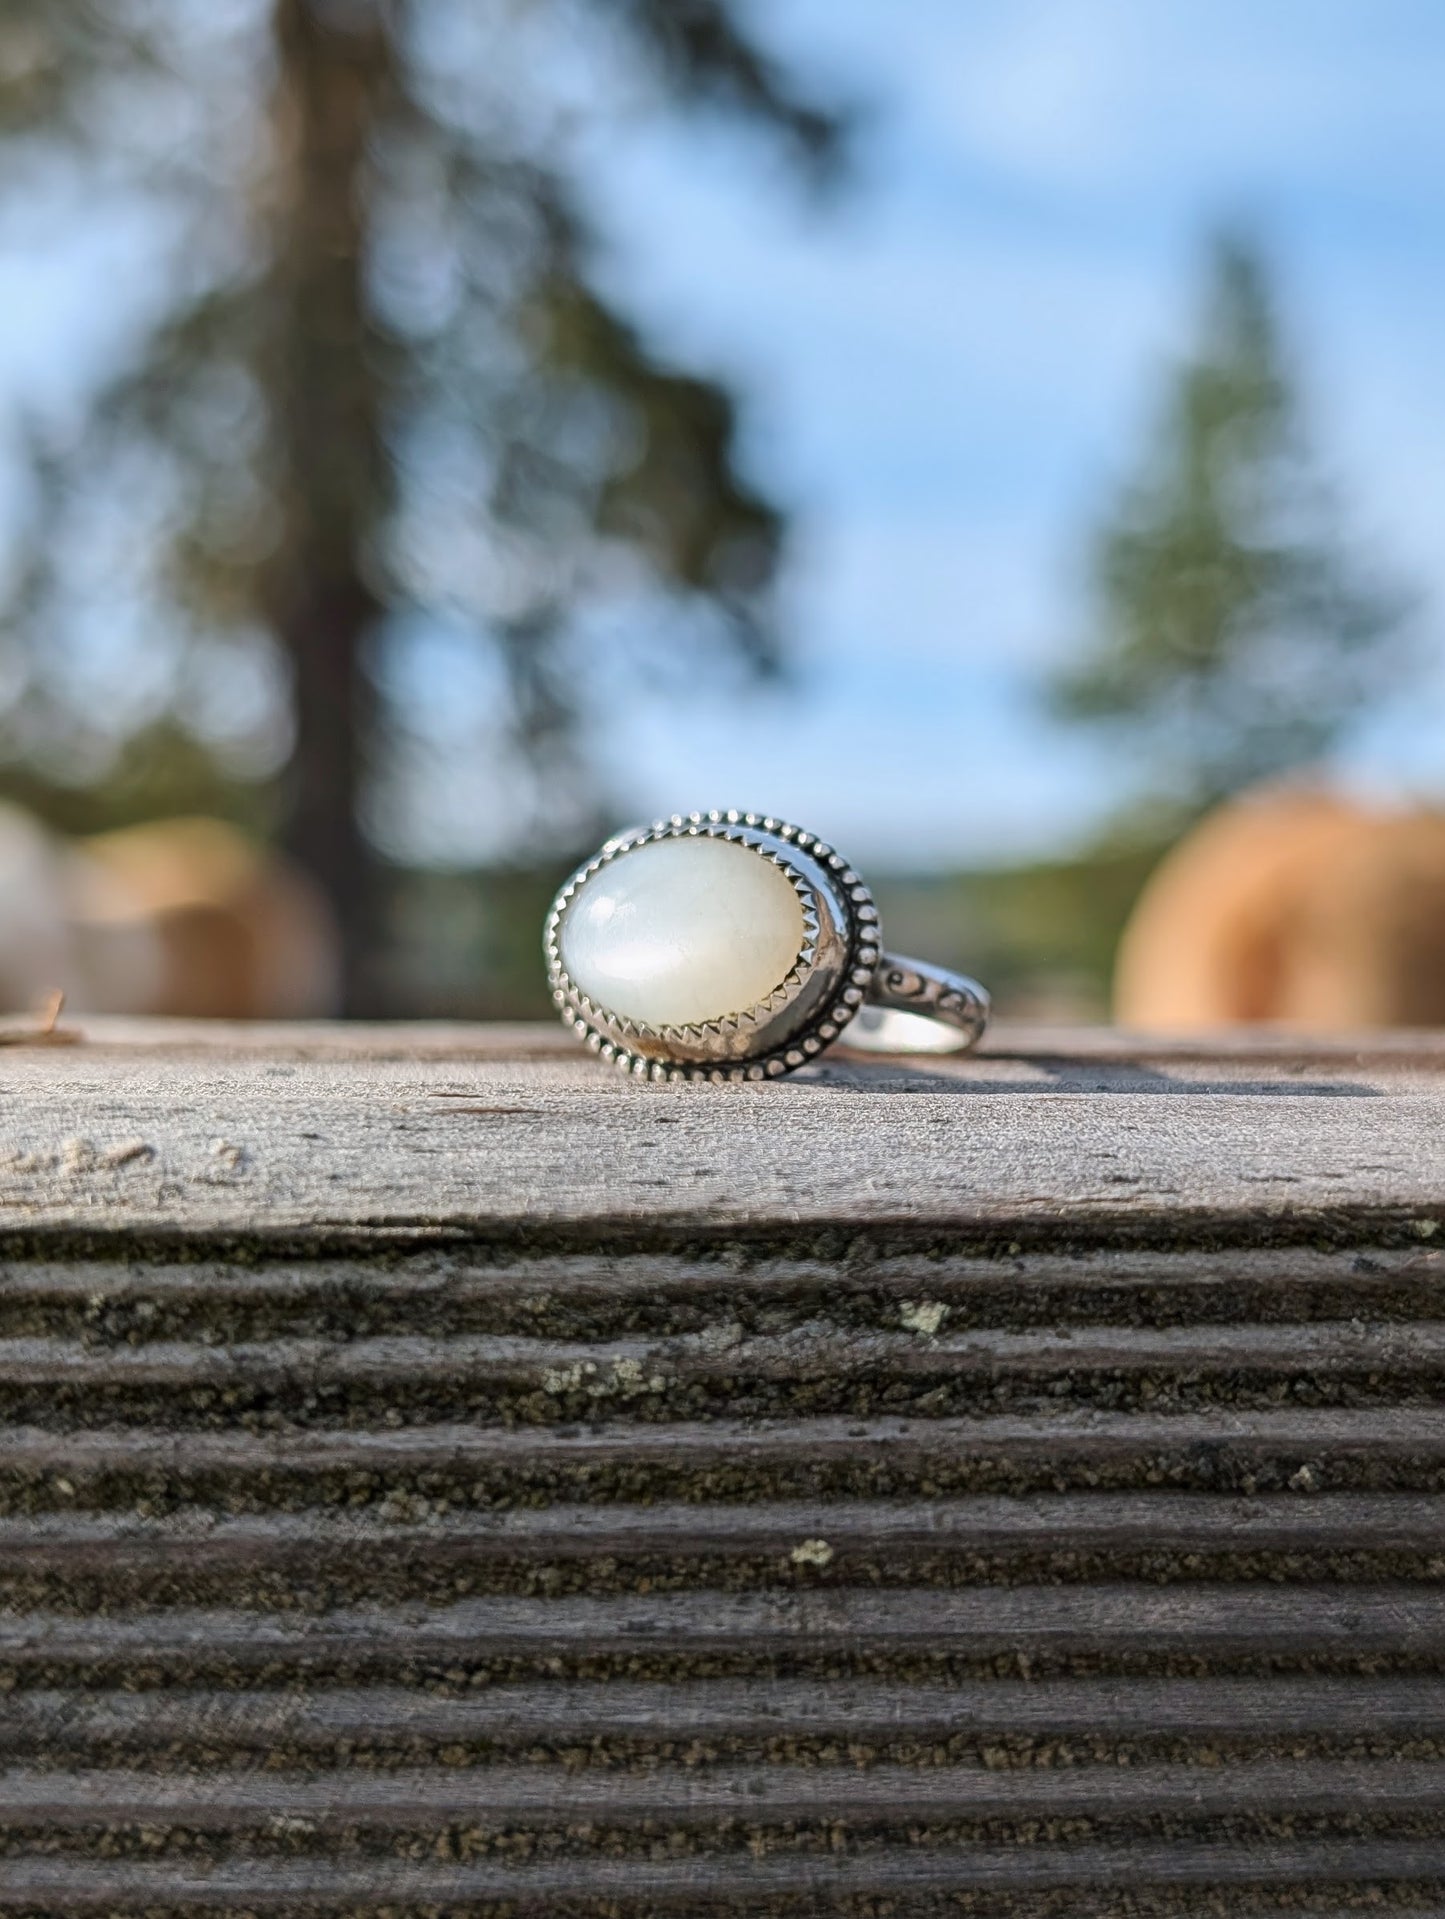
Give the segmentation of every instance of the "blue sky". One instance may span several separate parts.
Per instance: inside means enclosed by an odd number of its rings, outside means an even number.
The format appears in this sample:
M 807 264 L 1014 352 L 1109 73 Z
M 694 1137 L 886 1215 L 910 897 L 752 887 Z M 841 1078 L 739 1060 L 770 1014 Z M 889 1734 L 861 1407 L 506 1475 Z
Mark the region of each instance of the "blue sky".
M 682 700 L 632 689 L 609 715 L 603 756 L 628 815 L 737 803 L 801 820 L 867 863 L 923 867 L 1030 856 L 1078 844 L 1129 790 L 1128 763 L 1044 720 L 1036 688 L 1087 624 L 1080 590 L 1087 533 L 1137 459 L 1172 361 L 1191 338 L 1205 235 L 1220 220 L 1252 222 L 1271 252 L 1315 444 L 1365 548 L 1420 590 L 1435 666 L 1423 682 L 1391 690 L 1350 748 L 1343 774 L 1382 794 L 1445 794 L 1445 111 L 1445 7 L 1425 0 L 751 0 L 757 32 L 818 86 L 866 108 L 851 189 L 823 210 L 801 193 L 766 142 L 659 115 L 639 96 L 601 121 L 588 110 L 585 61 L 557 62 L 582 107 L 574 129 L 617 288 L 669 351 L 730 378 L 744 398 L 749 462 L 798 517 L 784 600 L 795 670 L 786 690 L 754 697 L 718 684 Z M 10 193 L 0 239 L 0 434 L 23 398 L 53 403 L 143 315 L 151 271 L 144 227 L 113 209 L 69 228 L 44 196 Z M 457 859 L 497 851 L 459 729 L 455 782 L 432 791 L 407 851 Z M 456 659 L 454 700 L 431 701 L 440 714 L 463 711 L 468 669 Z
M 1138 455 L 1172 359 L 1188 342 L 1197 309 L 1203 236 L 1222 219 L 1251 222 L 1270 249 L 1316 447 L 1366 548 L 1420 589 L 1437 668 L 1427 685 L 1402 688 L 1350 747 L 1345 775 L 1380 793 L 1445 792 L 1445 112 L 1445 11 L 1425 0 L 1211 0 L 894 0 L 770 0 L 757 25 L 800 69 L 870 106 L 852 194 L 820 218 L 756 144 L 647 123 L 594 136 L 594 198 L 615 241 L 619 284 L 669 345 L 734 377 L 749 401 L 750 457 L 801 513 L 788 593 L 799 680 L 787 696 L 712 700 L 700 714 L 646 705 L 630 716 L 615 775 L 639 811 L 739 802 L 803 818 L 864 858 L 925 865 L 1026 855 L 1073 843 L 1117 802 L 1130 769 L 1042 719 L 1034 692 L 1046 664 L 1076 641 L 1086 618 L 1079 590 L 1086 532 Z

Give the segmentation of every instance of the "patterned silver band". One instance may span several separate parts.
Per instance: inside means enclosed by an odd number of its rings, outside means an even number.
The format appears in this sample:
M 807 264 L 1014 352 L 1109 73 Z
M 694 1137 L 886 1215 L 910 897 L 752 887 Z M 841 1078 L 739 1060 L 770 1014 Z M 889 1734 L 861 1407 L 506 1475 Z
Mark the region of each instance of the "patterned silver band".
M 976 1045 L 988 1024 L 991 1000 L 985 988 L 970 977 L 884 951 L 869 987 L 867 1003 L 849 1029 L 846 1044 L 879 1051 L 961 1051 Z M 933 1021 L 935 1030 L 930 1034 L 921 1023 Z

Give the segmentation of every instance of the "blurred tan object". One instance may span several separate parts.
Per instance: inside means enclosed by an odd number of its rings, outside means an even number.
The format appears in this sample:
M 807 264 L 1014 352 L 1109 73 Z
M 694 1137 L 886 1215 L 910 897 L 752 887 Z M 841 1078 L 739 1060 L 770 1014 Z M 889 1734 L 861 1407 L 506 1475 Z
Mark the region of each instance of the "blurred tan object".
M 325 1016 L 337 1007 L 337 943 L 324 904 L 311 884 L 281 859 L 223 823 L 203 818 L 160 821 L 73 843 L 53 834 L 24 809 L 0 804 L 0 1015 L 30 1015 L 62 993 L 74 1011 L 238 1018 Z
M 25 810 L 0 803 L 0 1013 L 32 1013 L 53 993 L 71 988 L 75 979 L 75 958 L 58 842 Z
M 1376 811 L 1329 792 L 1272 788 L 1229 801 L 1203 820 L 1165 857 L 1144 889 L 1123 934 L 1115 974 L 1115 1016 L 1122 1025 L 1145 1030 L 1195 1031 L 1246 1022 L 1269 1021 L 1326 1031 L 1377 1026 L 1445 1025 L 1445 813 Z
M 201 1018 L 287 1018 L 325 1015 L 335 1011 L 338 975 L 336 942 L 322 898 L 302 874 L 222 821 L 198 818 L 165 820 L 108 833 L 76 843 L 67 860 L 71 925 L 79 978 L 71 993 L 77 1010 L 148 1013 Z

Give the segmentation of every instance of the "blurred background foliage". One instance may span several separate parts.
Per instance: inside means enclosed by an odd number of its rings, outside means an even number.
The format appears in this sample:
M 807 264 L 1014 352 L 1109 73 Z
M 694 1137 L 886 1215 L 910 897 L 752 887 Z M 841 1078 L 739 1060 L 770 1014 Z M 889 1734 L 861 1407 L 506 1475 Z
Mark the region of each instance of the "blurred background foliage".
M 1061 716 L 1108 730 L 1142 750 L 1145 775 L 1160 820 L 1183 825 L 1207 807 L 1259 782 L 1322 763 L 1377 689 L 1408 667 L 1407 597 L 1354 550 L 1330 490 L 1315 469 L 1278 328 L 1264 260 L 1244 235 L 1226 233 L 1209 250 L 1205 309 L 1197 349 L 1176 375 L 1141 472 L 1095 535 L 1093 564 L 1096 630 L 1054 676 L 1052 695 Z
M 388 901 L 426 897 L 383 876 L 366 817 L 405 759 L 404 718 L 387 706 L 409 625 L 423 618 L 458 627 L 493 659 L 521 854 L 582 845 L 600 831 L 602 801 L 579 725 L 587 612 L 609 605 L 612 671 L 654 671 L 647 635 L 700 673 L 721 659 L 762 675 L 778 664 L 770 599 L 783 532 L 779 509 L 738 470 L 733 399 L 720 385 L 664 364 L 590 274 L 591 235 L 565 168 L 552 160 L 546 101 L 514 92 L 526 64 L 496 59 L 508 14 L 435 0 L 284 0 L 207 19 L 184 0 L 52 0 L 42 9 L 11 5 L 1 23 L 0 126 L 16 168 L 29 145 L 64 146 L 97 180 L 120 175 L 164 216 L 167 241 L 154 310 L 124 367 L 60 433 L 35 426 L 33 519 L 3 607 L 9 686 L 0 740 L 12 792 L 60 824 L 91 827 L 168 812 L 218 812 L 268 827 L 325 888 L 343 938 L 345 1010 L 380 1007 Z M 752 44 L 723 0 L 632 0 L 596 7 L 620 58 L 642 64 L 656 85 L 704 109 L 753 122 L 815 179 L 837 164 L 841 125 Z M 172 656 L 170 706 L 132 733 L 111 732 L 87 676 L 68 670 L 65 632 L 98 612 L 78 602 L 85 572 L 107 562 L 124 568 L 134 607 Z M 235 710 L 238 680 L 257 731 L 285 737 L 270 777 L 247 781 L 205 747 L 205 717 Z M 127 500 L 122 553 L 97 554 L 94 527 L 104 498 Z M 676 603 L 664 627 L 638 609 L 659 597 Z
M 156 233 L 154 279 L 119 369 L 67 416 L 36 411 L 23 424 L 28 481 L 0 577 L 0 786 L 68 833 L 203 811 L 272 837 L 321 883 L 343 936 L 345 1011 L 507 1015 L 543 1010 L 536 931 L 557 876 L 616 820 L 591 746 L 639 676 L 696 698 L 699 686 L 778 674 L 788 652 L 777 600 L 789 518 L 741 457 L 736 395 L 663 354 L 597 265 L 597 244 L 547 89 L 529 84 L 528 8 L 473 7 L 462 0 L 49 0 L 0 2 L 0 143 L 12 182 L 42 163 L 146 202 Z M 1041 707 L 1109 738 L 1136 768 L 1135 797 L 1094 846 L 1017 869 L 876 876 L 891 941 L 982 972 L 1016 1011 L 1100 1013 L 1118 931 L 1152 863 L 1186 823 L 1222 794 L 1319 761 L 1408 652 L 1407 596 L 1362 561 L 1312 460 L 1260 250 L 1238 231 L 1213 243 L 1196 348 L 1171 377 L 1135 478 L 1094 529 L 1091 622 L 1038 692 Z M 800 191 L 847 190 L 848 112 L 807 72 L 770 56 L 730 0 L 555 0 L 579 33 L 591 88 L 638 89 L 744 125 L 785 153 Z M 504 870 L 412 870 L 396 859 L 383 823 L 398 789 L 428 777 L 409 693 L 422 634 L 473 650 L 493 689 L 487 741 L 513 803 L 515 857 Z M 134 649 L 96 644 L 107 620 L 142 634 L 150 681 L 137 694 Z

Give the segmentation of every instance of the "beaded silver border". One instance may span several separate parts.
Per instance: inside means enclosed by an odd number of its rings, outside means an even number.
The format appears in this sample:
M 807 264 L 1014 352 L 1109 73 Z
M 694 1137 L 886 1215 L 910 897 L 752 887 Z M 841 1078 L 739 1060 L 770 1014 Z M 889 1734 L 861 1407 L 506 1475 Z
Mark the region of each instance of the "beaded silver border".
M 562 1020 L 595 1054 L 632 1076 L 659 1081 L 744 1082 L 776 1078 L 804 1064 L 832 1043 L 864 1004 L 881 958 L 879 919 L 870 891 L 840 853 L 810 832 L 773 817 L 733 810 L 677 815 L 616 836 L 569 878 L 557 895 L 547 918 L 544 941 L 549 983 Z M 800 897 L 804 916 L 804 943 L 787 975 L 762 1003 L 727 1018 L 691 1026 L 655 1028 L 617 1016 L 590 1000 L 567 974 L 560 956 L 560 927 L 573 898 L 588 879 L 628 851 L 655 840 L 708 836 L 747 845 L 784 871 Z M 837 968 L 836 988 L 824 994 L 824 1003 L 804 1022 L 774 1044 L 767 1034 L 829 963 Z M 828 951 L 812 877 L 787 857 L 791 847 L 820 870 L 843 923 L 844 952 Z M 703 1061 L 665 1057 L 668 1045 L 692 1047 L 714 1040 L 737 1046 L 755 1032 L 760 1046 L 737 1057 Z

